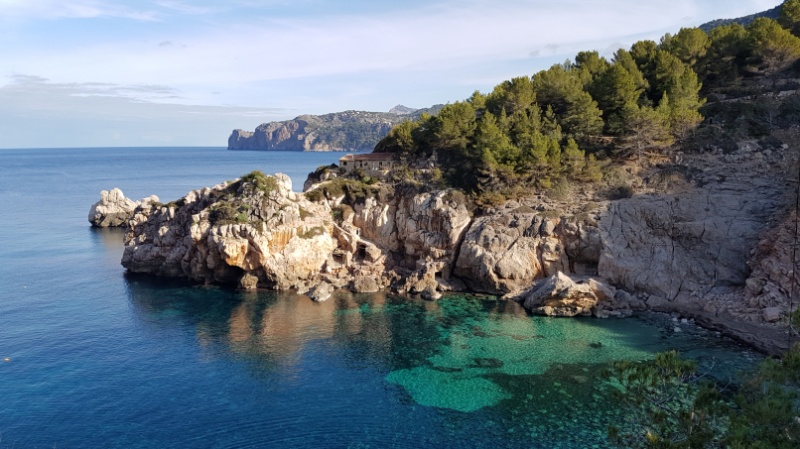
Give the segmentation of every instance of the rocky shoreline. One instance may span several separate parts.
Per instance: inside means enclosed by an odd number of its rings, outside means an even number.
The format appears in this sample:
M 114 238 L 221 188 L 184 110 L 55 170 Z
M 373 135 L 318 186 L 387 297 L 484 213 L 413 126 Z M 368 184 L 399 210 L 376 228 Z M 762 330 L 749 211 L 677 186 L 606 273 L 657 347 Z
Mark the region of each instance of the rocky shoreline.
M 320 301 L 328 298 L 333 290 L 343 288 L 358 292 L 392 291 L 435 299 L 445 292 L 462 291 L 490 294 L 522 301 L 532 313 L 559 316 L 623 316 L 641 310 L 663 311 L 695 319 L 697 323 L 734 337 L 762 351 L 775 354 L 787 349 L 792 235 L 794 216 L 786 214 L 788 199 L 784 175 L 776 176 L 774 166 L 795 164 L 783 155 L 749 142 L 732 155 L 696 155 L 688 163 L 706 167 L 668 194 L 651 191 L 618 200 L 558 202 L 541 196 L 509 203 L 473 217 L 459 192 L 449 190 L 426 192 L 396 191 L 388 195 L 376 191 L 353 200 L 345 195 L 312 195 L 293 192 L 290 179 L 284 175 L 268 176 L 255 172 L 236 181 L 194 191 L 174 203 L 162 204 L 154 200 L 139 203 L 129 221 L 122 264 L 130 272 L 185 278 L 195 282 L 235 284 L 244 289 L 296 290 Z M 121 198 L 121 193 L 104 195 L 104 201 Z

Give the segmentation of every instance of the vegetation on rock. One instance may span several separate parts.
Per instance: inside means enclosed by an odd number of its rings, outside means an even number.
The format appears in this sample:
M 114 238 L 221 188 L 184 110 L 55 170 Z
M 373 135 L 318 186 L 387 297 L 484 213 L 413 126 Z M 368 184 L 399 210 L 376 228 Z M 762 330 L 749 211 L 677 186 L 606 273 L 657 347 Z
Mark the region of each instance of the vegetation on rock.
M 375 152 L 392 152 L 408 167 L 423 167 L 432 163 L 440 169 L 444 185 L 459 188 L 489 203 L 493 203 L 538 189 L 547 190 L 560 182 L 604 184 L 611 189 L 616 189 L 613 166 L 627 160 L 639 160 L 646 155 L 670 156 L 676 149 L 697 137 L 697 126 L 704 120 L 703 111 L 714 114 L 727 106 L 716 104 L 705 107 L 706 95 L 721 88 L 742 85 L 755 76 L 763 77 L 790 69 L 800 55 L 800 39 L 790 31 L 796 29 L 800 14 L 795 14 L 796 0 L 790 0 L 780 22 L 764 17 L 757 18 L 744 27 L 736 23 L 716 28 L 708 33 L 698 28 L 684 28 L 674 35 L 667 34 L 659 42 L 639 41 L 627 49 L 619 49 L 609 61 L 594 51 L 578 53 L 575 58 L 528 77 L 519 77 L 499 83 L 488 95 L 476 91 L 468 99 L 447 105 L 435 116 L 423 114 L 419 119 L 398 124 L 375 148 Z M 798 112 L 789 107 L 782 118 Z

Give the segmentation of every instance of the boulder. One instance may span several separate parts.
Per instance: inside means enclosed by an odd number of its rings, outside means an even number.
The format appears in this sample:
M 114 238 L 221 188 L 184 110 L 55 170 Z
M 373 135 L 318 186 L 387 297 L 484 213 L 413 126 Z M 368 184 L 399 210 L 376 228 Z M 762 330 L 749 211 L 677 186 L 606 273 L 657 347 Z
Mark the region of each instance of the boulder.
M 376 280 L 374 276 L 364 275 L 359 275 L 354 278 L 353 284 L 353 290 L 358 293 L 373 293 L 379 291 L 381 288 L 381 284 Z
M 534 212 L 500 211 L 492 214 L 475 219 L 467 232 L 455 265 L 455 274 L 466 282 L 467 286 L 473 290 L 494 294 L 503 294 L 522 290 L 536 280 L 560 272 L 569 273 L 569 261 L 564 243 L 558 236 L 555 222 Z
M 307 294 L 311 299 L 317 302 L 322 302 L 328 300 L 332 296 L 333 290 L 332 286 L 329 284 L 324 282 L 318 284 L 311 289 Z
M 602 303 L 611 300 L 608 296 L 609 288 L 595 280 L 578 283 L 562 272 L 557 272 L 536 284 L 521 297 L 524 307 L 533 313 L 550 316 L 572 317 L 579 315 L 588 316 L 601 309 Z M 599 296 L 603 296 L 603 301 L 599 300 Z
M 780 321 L 783 315 L 783 309 L 780 307 L 766 307 L 763 312 L 763 320 L 768 323 L 774 323 Z
M 153 196 L 149 197 L 137 202 L 131 200 L 125 197 L 122 191 L 118 188 L 114 188 L 109 191 L 102 190 L 100 200 L 91 206 L 88 216 L 88 220 L 94 227 L 116 227 L 125 226 L 130 219 L 134 216 L 134 211 L 137 207 L 146 202 L 157 202 L 159 197 Z

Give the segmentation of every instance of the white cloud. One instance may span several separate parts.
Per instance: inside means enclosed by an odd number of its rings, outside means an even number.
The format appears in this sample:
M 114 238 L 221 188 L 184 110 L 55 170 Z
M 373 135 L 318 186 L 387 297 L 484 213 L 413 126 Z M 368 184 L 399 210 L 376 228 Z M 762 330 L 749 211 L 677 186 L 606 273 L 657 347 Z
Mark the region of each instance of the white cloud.
M 374 108 L 384 97 L 388 107 L 399 102 L 422 106 L 464 98 L 475 89 L 486 89 L 508 77 L 529 74 L 572 56 L 578 51 L 594 49 L 608 54 L 641 38 L 657 39 L 661 34 L 717 18 L 739 16 L 774 7 L 778 0 L 614 0 L 598 1 L 506 0 L 500 1 L 450 0 L 368 3 L 364 12 L 349 2 L 346 14 L 324 0 L 236 0 L 224 3 L 207 0 L 70 0 L 0 0 L 0 57 L 5 71 L 0 73 L 1 94 L 24 88 L 60 94 L 49 102 L 66 104 L 65 95 L 80 108 L 93 101 L 116 114 L 135 100 L 152 107 L 154 102 L 163 104 L 175 117 L 177 104 L 196 115 L 197 105 L 213 106 L 228 104 L 255 106 L 266 104 L 316 113 L 355 108 Z M 23 82 L 14 73 L 34 74 L 53 81 Z M 33 96 L 28 106 L 47 103 L 47 95 Z M 237 113 L 233 108 L 215 111 L 226 116 Z M 13 26 L 3 29 L 2 24 L 13 20 Z

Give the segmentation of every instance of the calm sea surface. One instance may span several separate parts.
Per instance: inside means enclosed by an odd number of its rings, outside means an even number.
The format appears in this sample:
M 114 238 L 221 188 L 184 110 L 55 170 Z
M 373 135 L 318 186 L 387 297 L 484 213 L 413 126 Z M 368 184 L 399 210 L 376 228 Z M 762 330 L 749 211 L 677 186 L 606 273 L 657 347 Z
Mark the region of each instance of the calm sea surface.
M 155 193 L 165 202 L 182 197 L 191 189 L 209 186 L 254 170 L 289 173 L 298 191 L 309 170 L 338 160 L 336 153 L 229 152 L 221 148 L 118 148 L 96 149 L 0 150 L 0 433 L 0 448 L 394 448 L 557 448 L 606 447 L 605 431 L 620 416 L 602 372 L 612 360 L 648 360 L 655 352 L 675 348 L 725 377 L 748 367 L 759 357 L 728 341 L 698 330 L 656 316 L 628 320 L 554 319 L 527 316 L 515 303 L 453 295 L 433 303 L 386 295 L 354 295 L 342 293 L 321 305 L 293 294 L 246 293 L 126 275 L 121 266 L 122 231 L 91 229 L 85 216 L 101 190 L 119 187 L 134 200 Z

